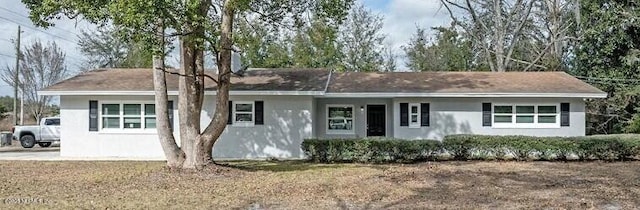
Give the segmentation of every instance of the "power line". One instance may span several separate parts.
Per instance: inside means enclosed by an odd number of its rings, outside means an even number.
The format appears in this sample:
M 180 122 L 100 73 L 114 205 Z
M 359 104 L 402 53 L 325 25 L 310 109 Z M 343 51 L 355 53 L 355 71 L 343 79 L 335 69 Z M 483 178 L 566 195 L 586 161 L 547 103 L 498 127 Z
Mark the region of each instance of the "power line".
M 3 56 L 11 58 L 17 58 L 15 56 L 9 55 L 2 53 L 0 53 L 1 56 Z
M 28 19 L 30 22 L 30 18 L 27 16 L 23 14 L 21 14 L 11 10 L 4 7 L 0 6 L 0 10 L 3 10 L 11 13 L 24 18 Z M 70 31 L 60 28 L 56 28 L 56 29 L 70 33 L 75 34 L 73 35 L 80 36 L 74 32 Z
M 0 15 L 0 19 L 3 19 L 17 24 L 22 25 L 33 30 L 35 30 L 49 35 L 60 39 L 71 43 L 76 44 L 76 41 L 73 41 L 58 35 L 50 33 L 28 25 L 20 23 L 14 20 L 12 20 L 8 18 L 1 16 Z
M 597 80 L 608 81 L 625 82 L 640 82 L 640 79 L 630 79 L 612 78 L 606 78 L 592 77 L 578 76 L 574 76 L 574 77 L 585 80 Z

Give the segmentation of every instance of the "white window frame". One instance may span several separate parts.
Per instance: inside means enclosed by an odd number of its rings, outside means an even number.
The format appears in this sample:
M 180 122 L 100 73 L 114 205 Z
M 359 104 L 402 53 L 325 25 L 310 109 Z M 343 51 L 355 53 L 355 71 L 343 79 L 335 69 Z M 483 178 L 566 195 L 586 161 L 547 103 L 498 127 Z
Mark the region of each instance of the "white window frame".
M 232 101 L 232 126 L 239 127 L 251 127 L 255 126 L 255 101 Z M 239 104 L 251 104 L 252 108 L 251 112 L 237 112 L 236 109 L 236 105 Z M 251 120 L 250 122 L 244 121 L 236 121 L 237 117 L 236 118 L 236 114 L 251 114 Z
M 356 118 L 356 112 L 353 104 L 327 104 L 326 107 L 325 119 L 326 131 L 327 134 L 342 134 L 353 135 L 355 134 Z M 330 118 L 329 115 L 330 114 L 329 109 L 332 108 L 346 108 L 344 107 L 348 107 L 352 109 L 352 116 L 351 118 L 342 118 L 346 121 L 347 119 L 351 119 L 352 124 L 351 129 L 352 130 L 334 130 L 330 129 L 329 123 L 330 119 L 339 119 L 337 118 Z
M 491 120 L 493 128 L 560 128 L 560 104 L 555 104 L 543 103 L 539 104 L 523 103 L 498 103 L 496 104 L 492 104 L 492 116 Z M 495 122 L 495 116 L 508 115 L 510 114 L 505 114 L 495 113 L 495 106 L 512 106 L 511 123 L 505 123 Z M 516 114 L 516 106 L 534 106 L 534 114 Z M 556 106 L 556 114 L 538 114 L 538 106 Z M 534 119 L 533 123 L 516 123 L 516 115 L 533 115 Z M 556 118 L 555 123 L 538 123 L 538 115 L 545 116 L 550 116 L 555 115 Z
M 419 103 L 409 103 L 408 114 L 409 128 L 420 128 L 421 126 L 421 104 Z M 413 115 L 417 116 L 417 122 L 412 122 L 412 120 L 411 120 Z M 417 107 L 417 113 L 412 113 L 412 107 L 415 106 Z
M 156 115 L 145 115 L 145 104 L 153 104 L 155 109 L 155 101 L 98 101 L 98 123 L 99 133 L 157 133 L 157 128 L 146 128 L 145 117 L 156 117 Z M 137 104 L 141 106 L 140 118 L 141 122 L 141 128 L 124 128 L 124 117 L 125 119 L 124 110 L 124 104 Z M 119 104 L 119 115 L 103 115 L 103 104 Z M 119 128 L 103 128 L 103 117 L 119 117 Z

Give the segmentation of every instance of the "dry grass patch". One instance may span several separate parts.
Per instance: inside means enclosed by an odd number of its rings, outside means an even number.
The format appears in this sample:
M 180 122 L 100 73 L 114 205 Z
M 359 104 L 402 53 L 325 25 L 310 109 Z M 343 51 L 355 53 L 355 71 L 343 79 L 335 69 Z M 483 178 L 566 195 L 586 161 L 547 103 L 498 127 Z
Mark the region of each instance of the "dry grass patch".
M 0 200 L 0 209 L 27 208 L 45 208 L 64 209 L 75 208 L 106 209 L 150 208 L 243 209 L 255 207 L 270 209 L 412 209 L 435 208 L 491 209 L 502 208 L 595 208 L 618 207 L 626 209 L 640 206 L 640 162 L 619 162 L 615 163 L 593 162 L 443 162 L 406 165 L 318 164 L 297 161 L 269 162 L 248 161 L 227 163 L 230 167 L 207 170 L 203 172 L 171 171 L 165 168 L 163 162 L 61 162 L 5 161 L 0 163 Z M 37 198 L 46 201 L 27 204 L 8 202 L 15 198 Z

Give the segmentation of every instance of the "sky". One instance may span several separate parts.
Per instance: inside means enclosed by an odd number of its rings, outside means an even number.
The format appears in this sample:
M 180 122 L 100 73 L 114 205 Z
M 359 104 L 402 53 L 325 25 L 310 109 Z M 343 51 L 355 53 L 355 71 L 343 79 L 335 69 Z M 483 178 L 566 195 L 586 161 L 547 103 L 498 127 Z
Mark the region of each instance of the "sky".
M 63 19 L 54 21 L 55 26 L 46 29 L 35 27 L 28 18 L 28 11 L 19 0 L 2 0 L 0 4 L 0 69 L 15 66 L 15 48 L 13 43 L 17 36 L 18 24 L 21 28 L 21 47 L 27 46 L 38 40 L 45 42 L 55 41 L 66 54 L 66 66 L 73 73 L 80 71 L 84 59 L 77 46 L 78 36 L 81 30 L 93 30 L 97 27 L 84 21 Z M 428 28 L 438 26 L 446 26 L 450 24 L 450 19 L 446 11 L 442 8 L 438 0 L 358 0 L 358 4 L 363 4 L 375 13 L 384 17 L 384 25 L 382 31 L 387 37 L 385 43 L 393 50 L 397 52 L 399 67 L 403 69 L 405 60 L 400 47 L 406 44 L 417 27 Z M 0 81 L 0 96 L 13 94 L 12 86 Z M 178 59 L 168 59 L 168 62 L 173 62 Z

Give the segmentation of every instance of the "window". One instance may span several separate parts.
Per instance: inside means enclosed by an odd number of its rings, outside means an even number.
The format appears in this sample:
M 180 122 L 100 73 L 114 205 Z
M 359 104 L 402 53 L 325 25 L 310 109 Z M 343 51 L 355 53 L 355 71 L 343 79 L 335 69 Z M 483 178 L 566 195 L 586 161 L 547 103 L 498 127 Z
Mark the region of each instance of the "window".
M 102 105 L 101 115 L 102 129 L 115 129 L 134 130 L 151 129 L 156 128 L 155 104 L 133 103 L 116 104 L 114 103 L 106 103 Z
M 233 102 L 233 125 L 242 126 L 253 126 L 254 124 L 255 115 L 254 102 Z
M 50 126 L 60 126 L 60 119 L 46 119 L 45 121 L 45 125 Z
M 102 107 L 102 128 L 120 128 L 120 104 L 103 104 Z
M 353 113 L 353 105 L 328 105 L 327 108 L 327 129 L 328 133 L 335 133 L 350 134 L 354 133 L 354 129 L 353 124 L 354 120 Z
M 408 105 L 410 106 L 409 111 L 410 109 L 409 117 L 410 121 L 409 122 L 409 127 L 415 128 L 419 128 L 420 126 L 420 104 L 418 103 L 412 103 Z
M 515 127 L 530 128 L 559 127 L 558 120 L 559 115 L 558 113 L 558 105 L 495 105 L 493 111 L 493 117 L 494 127 Z

